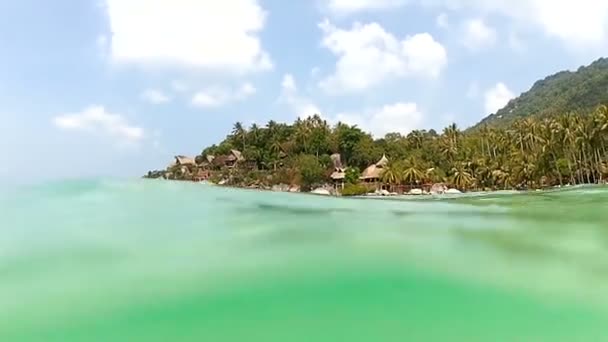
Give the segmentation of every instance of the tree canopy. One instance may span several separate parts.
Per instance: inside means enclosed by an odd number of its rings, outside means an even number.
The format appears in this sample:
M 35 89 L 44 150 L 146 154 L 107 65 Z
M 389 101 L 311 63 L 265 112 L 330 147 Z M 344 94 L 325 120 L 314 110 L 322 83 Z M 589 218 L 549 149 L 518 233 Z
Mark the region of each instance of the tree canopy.
M 475 128 L 480 128 L 484 126 L 501 127 L 506 127 L 523 118 L 532 118 L 541 120 L 545 118 L 551 118 L 564 113 L 576 112 L 580 114 L 591 114 L 595 109 L 599 105 L 608 103 L 608 59 L 602 58 L 585 67 L 581 67 L 575 72 L 563 71 L 536 82 L 531 89 L 512 101 L 504 108 L 482 120 Z
M 277 183 L 298 184 L 304 189 L 331 182 L 330 176 L 335 170 L 330 154 L 340 153 L 345 171 L 345 183 L 356 184 L 360 172 L 386 155 L 390 162 L 383 168 L 380 181 L 392 185 L 414 186 L 440 182 L 449 184 L 462 190 L 477 189 L 505 189 L 534 188 L 558 185 L 602 182 L 608 175 L 608 154 L 606 147 L 608 136 L 608 106 L 599 106 L 590 116 L 565 113 L 542 119 L 533 117 L 517 120 L 508 126 L 496 127 L 485 125 L 474 130 L 462 131 L 454 124 L 447 127 L 439 134 L 435 131 L 417 130 L 405 135 L 394 133 L 376 139 L 356 126 L 339 123 L 332 127 L 318 115 L 296 121 L 291 125 L 270 121 L 263 127 L 255 125 L 247 128 L 238 123 L 224 141 L 204 149 L 196 159 L 198 162 L 208 160 L 207 156 L 219 156 L 230 153 L 232 149 L 241 149 L 247 163 L 227 170 L 222 164 L 210 166 L 224 178 L 260 183 Z M 183 172 L 178 170 L 174 173 L 185 177 L 196 172 Z M 246 175 L 235 176 L 239 172 L 249 172 Z

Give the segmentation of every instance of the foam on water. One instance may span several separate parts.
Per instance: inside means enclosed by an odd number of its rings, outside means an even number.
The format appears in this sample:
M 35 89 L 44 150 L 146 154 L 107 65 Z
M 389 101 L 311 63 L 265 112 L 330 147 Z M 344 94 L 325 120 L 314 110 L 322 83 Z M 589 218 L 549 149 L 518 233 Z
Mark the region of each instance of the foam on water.
M 0 341 L 363 341 L 444 340 L 541 341 L 602 340 L 608 338 L 608 216 L 608 188 L 590 187 L 535 193 L 501 193 L 417 200 L 370 200 L 329 198 L 292 194 L 235 190 L 195 184 L 152 181 L 87 180 L 52 183 L 0 191 Z

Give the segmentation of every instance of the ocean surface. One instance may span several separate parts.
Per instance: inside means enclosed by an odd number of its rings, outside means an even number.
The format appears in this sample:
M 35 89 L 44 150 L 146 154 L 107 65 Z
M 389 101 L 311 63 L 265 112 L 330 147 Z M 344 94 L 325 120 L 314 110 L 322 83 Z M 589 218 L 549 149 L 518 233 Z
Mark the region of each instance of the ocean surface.
M 82 180 L 0 189 L 0 341 L 282 341 L 608 341 L 608 187 L 584 187 L 538 193 L 494 193 L 438 198 L 381 200 L 326 198 L 307 195 L 236 190 L 205 185 L 155 181 Z

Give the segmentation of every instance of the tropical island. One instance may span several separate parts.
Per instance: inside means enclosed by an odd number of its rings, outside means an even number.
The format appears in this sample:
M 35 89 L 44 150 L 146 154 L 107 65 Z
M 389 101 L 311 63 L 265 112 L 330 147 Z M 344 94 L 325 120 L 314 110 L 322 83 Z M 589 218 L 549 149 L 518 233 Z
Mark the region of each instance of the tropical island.
M 415 130 L 406 135 L 394 133 L 375 139 L 359 127 L 342 123 L 331 126 L 318 115 L 298 119 L 291 124 L 269 121 L 264 127 L 254 124 L 247 128 L 238 122 L 222 142 L 205 148 L 195 157 L 178 156 L 166 169 L 148 172 L 145 177 L 189 181 L 208 181 L 220 185 L 281 191 L 300 191 L 351 196 L 371 193 L 390 194 L 442 192 L 449 188 L 460 191 L 527 190 L 569 185 L 603 183 L 608 179 L 608 107 L 604 105 L 608 100 L 608 60 L 600 59 L 589 66 L 581 68 L 576 72 L 561 72 L 536 83 L 531 90 L 514 99 L 502 110 L 486 118 L 479 124 L 463 131 L 453 124 L 438 132 L 434 130 Z

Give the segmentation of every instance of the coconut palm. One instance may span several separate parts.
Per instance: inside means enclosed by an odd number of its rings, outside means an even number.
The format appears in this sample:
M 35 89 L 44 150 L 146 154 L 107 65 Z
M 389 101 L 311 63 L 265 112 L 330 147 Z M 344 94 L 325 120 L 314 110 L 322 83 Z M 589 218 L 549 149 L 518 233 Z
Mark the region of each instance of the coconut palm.
M 389 163 L 388 165 L 384 166 L 380 175 L 381 177 L 381 181 L 386 184 L 394 185 L 400 183 L 402 179 L 401 176 L 400 166 L 398 164 L 394 163 Z
M 244 150 L 246 146 L 246 142 L 245 141 L 247 137 L 247 133 L 244 127 L 241 122 L 236 122 L 233 127 L 232 134 L 236 142 L 240 143 L 240 150 Z
M 423 180 L 425 175 L 424 168 L 418 160 L 411 156 L 406 162 L 401 174 L 402 174 L 402 179 L 405 183 L 410 185 L 419 184 Z
M 470 173 L 466 171 L 465 165 L 459 164 L 452 169 L 452 182 L 455 187 L 462 190 L 466 190 L 470 187 L 473 182 L 473 178 Z

